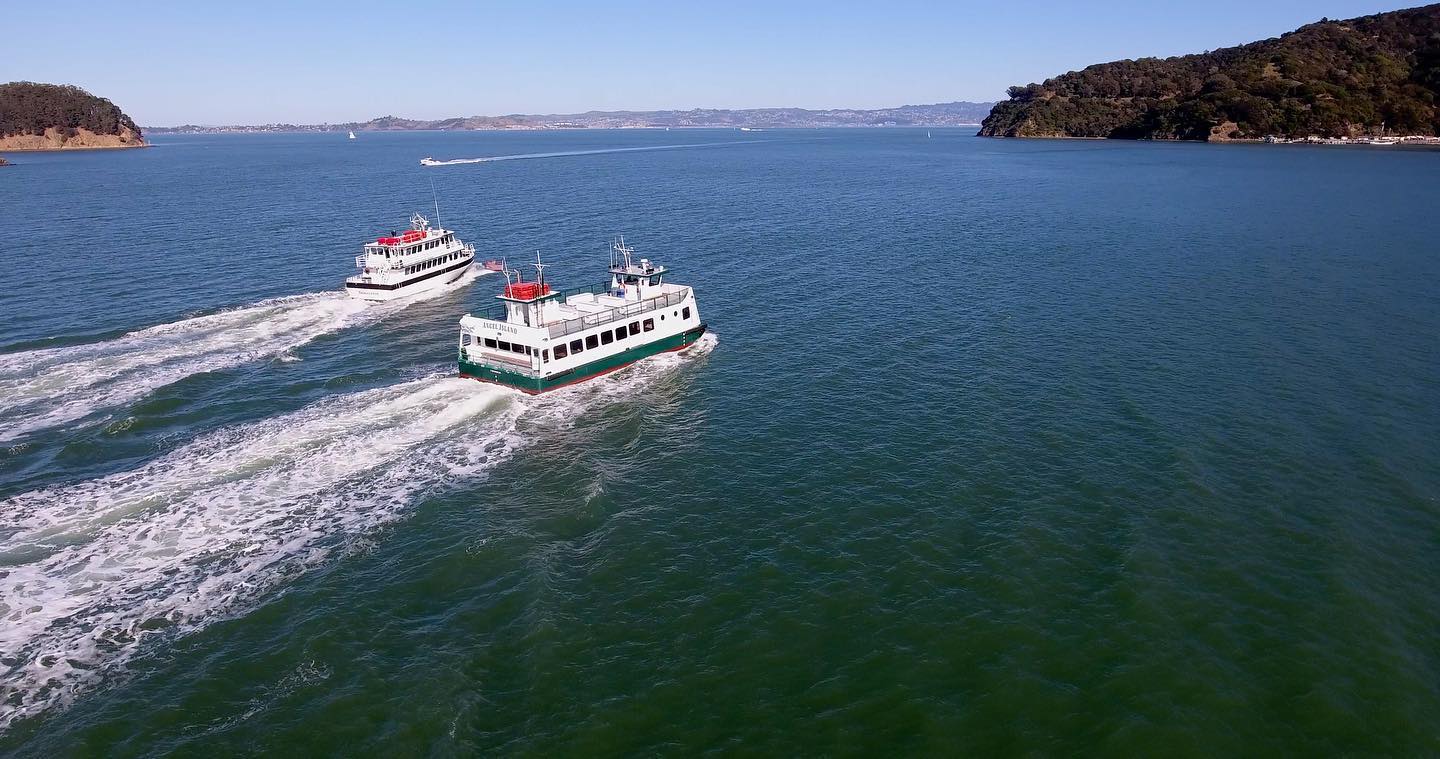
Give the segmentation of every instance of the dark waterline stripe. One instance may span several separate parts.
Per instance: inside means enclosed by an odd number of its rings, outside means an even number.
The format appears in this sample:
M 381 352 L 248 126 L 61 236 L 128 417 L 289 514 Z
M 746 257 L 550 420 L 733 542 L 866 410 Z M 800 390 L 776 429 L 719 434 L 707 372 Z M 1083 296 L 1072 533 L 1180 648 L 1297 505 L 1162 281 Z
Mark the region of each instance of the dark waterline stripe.
M 393 290 L 459 269 L 469 265 L 474 262 L 473 258 L 456 264 L 450 267 L 425 274 L 410 280 L 399 283 L 387 285 L 371 283 L 346 283 L 346 289 Z

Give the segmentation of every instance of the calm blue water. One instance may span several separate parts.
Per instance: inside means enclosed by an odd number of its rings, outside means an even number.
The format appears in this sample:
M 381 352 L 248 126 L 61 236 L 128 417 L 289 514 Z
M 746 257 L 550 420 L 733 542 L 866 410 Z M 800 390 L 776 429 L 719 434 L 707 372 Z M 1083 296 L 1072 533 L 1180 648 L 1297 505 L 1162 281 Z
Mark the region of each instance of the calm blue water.
M 955 130 L 726 131 L 648 132 L 162 136 L 143 151 L 16 155 L 0 177 L 7 282 L 0 318 L 0 752 L 28 755 L 252 754 L 1135 753 L 1440 753 L 1440 182 L 1440 151 L 983 140 Z M 432 209 L 432 179 L 443 221 L 488 257 L 545 255 L 562 286 L 597 279 L 615 233 L 695 287 L 714 336 L 689 354 L 665 356 L 570 390 L 534 399 L 452 377 L 457 318 L 496 294 L 494 277 L 424 301 L 365 307 L 336 294 L 362 241 Z M 739 144 L 565 156 L 421 169 L 418 160 L 734 142 Z

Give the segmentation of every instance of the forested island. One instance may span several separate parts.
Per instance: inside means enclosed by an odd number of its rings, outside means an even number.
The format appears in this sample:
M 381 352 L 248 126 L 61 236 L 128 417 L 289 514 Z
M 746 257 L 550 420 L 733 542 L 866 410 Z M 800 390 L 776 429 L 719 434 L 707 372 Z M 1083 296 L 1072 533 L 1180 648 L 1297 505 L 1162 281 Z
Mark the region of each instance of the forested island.
M 112 102 L 74 86 L 23 82 L 0 83 L 0 151 L 45 150 L 83 148 L 143 147 L 145 143 L 140 128 Z
M 1321 137 L 1354 137 L 1362 135 L 1435 135 L 1440 134 L 1440 4 L 1338 21 L 1323 19 L 1276 38 L 1198 54 L 1161 59 L 1147 58 L 1098 64 L 1035 84 L 1009 88 L 1010 100 L 998 103 L 984 121 L 980 135 L 996 137 L 1071 137 L 1224 141 L 1238 139 Z
M 476 130 L 594 128 L 809 128 L 813 127 L 958 126 L 979 124 L 994 104 L 959 101 L 946 103 L 902 106 L 882 109 L 835 109 L 815 110 L 795 108 L 662 110 L 658 111 L 595 111 L 567 114 L 484 116 L 458 117 L 434 120 L 422 120 L 385 116 L 370 121 L 312 125 L 274 124 L 265 125 L 146 127 L 151 134 L 179 133 L 302 131 Z

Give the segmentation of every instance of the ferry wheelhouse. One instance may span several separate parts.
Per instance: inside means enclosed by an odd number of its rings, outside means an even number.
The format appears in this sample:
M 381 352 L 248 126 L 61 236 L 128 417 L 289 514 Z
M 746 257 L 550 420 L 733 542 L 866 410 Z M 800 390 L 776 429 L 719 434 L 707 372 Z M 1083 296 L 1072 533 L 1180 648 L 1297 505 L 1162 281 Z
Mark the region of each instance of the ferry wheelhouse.
M 612 244 L 609 281 L 562 291 L 551 290 L 537 256 L 535 281 L 522 281 L 519 270 L 507 270 L 507 285 L 494 306 L 480 314 L 468 314 L 460 320 L 459 374 L 535 394 L 592 378 L 662 352 L 680 350 L 692 344 L 705 332 L 692 287 L 664 282 L 667 269 L 647 259 L 634 260 L 634 251 L 621 240 Z
M 474 245 L 462 243 L 451 230 L 431 229 L 428 219 L 418 213 L 411 217 L 411 228 L 398 236 L 382 236 L 364 246 L 364 252 L 354 260 L 361 273 L 346 279 L 345 290 L 353 297 L 376 301 L 389 300 L 435 289 L 454 282 L 466 274 L 475 259 Z

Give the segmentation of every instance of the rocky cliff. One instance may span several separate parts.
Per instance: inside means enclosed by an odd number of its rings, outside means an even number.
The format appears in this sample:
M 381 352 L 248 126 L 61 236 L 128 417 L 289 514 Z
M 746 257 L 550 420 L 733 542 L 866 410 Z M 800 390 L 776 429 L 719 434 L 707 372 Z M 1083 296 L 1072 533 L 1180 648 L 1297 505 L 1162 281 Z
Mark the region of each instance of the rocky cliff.
M 0 150 L 9 151 L 87 148 L 141 147 L 145 145 L 141 131 L 129 117 L 110 101 L 73 86 L 21 82 L 0 85 Z

